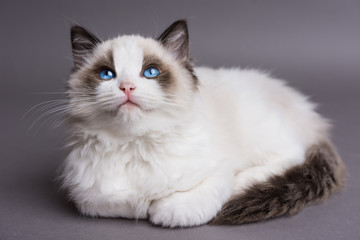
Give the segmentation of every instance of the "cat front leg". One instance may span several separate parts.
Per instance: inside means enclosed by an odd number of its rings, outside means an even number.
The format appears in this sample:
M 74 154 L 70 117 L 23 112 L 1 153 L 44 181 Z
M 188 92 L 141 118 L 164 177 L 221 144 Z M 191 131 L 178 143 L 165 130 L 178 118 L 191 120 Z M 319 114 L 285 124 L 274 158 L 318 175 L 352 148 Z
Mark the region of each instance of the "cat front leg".
M 186 227 L 202 225 L 213 219 L 220 210 L 223 205 L 231 196 L 233 180 L 233 173 L 229 170 L 223 169 L 215 173 L 188 191 L 176 192 L 164 198 L 152 201 L 148 210 L 149 218 L 152 223 L 156 225 L 160 225 L 164 227 Z

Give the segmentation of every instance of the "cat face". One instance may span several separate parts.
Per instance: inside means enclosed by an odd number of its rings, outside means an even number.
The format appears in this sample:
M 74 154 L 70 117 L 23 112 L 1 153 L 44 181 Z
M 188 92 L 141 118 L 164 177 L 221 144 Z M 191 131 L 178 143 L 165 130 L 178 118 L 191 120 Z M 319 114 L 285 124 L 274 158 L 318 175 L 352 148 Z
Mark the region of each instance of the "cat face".
M 82 27 L 76 26 L 72 28 L 71 34 L 74 64 L 74 70 L 68 82 L 68 90 L 70 117 L 74 120 L 97 127 L 103 127 L 113 125 L 126 125 L 127 128 L 157 122 L 161 125 L 161 122 L 178 119 L 190 109 L 198 86 L 198 81 L 189 62 L 188 47 L 188 32 L 186 22 L 181 20 L 174 23 L 157 39 L 145 38 L 138 36 L 122 36 L 103 42 Z

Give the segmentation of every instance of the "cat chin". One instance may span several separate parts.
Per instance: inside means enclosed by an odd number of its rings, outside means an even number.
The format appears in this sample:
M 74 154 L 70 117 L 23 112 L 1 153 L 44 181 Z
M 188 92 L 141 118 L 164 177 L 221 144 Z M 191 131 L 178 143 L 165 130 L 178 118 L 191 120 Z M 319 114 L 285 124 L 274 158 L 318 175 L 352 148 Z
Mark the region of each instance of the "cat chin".
M 116 116 L 106 124 L 103 124 L 104 127 L 97 128 L 100 130 L 109 130 L 114 133 L 116 132 L 122 136 L 124 135 L 131 136 L 137 136 L 142 135 L 149 132 L 164 131 L 165 129 L 169 129 L 180 125 L 185 121 L 186 121 L 183 117 L 179 116 L 176 118 L 156 109 L 150 110 L 141 110 L 140 108 L 136 108 L 131 111 L 124 109 L 119 110 Z M 98 126 L 102 125 L 100 122 Z
M 133 123 L 137 122 L 142 118 L 143 114 L 143 110 L 138 106 L 134 104 L 128 103 L 121 105 L 118 109 L 118 114 L 117 112 L 116 120 L 119 121 L 119 120 L 123 123 Z

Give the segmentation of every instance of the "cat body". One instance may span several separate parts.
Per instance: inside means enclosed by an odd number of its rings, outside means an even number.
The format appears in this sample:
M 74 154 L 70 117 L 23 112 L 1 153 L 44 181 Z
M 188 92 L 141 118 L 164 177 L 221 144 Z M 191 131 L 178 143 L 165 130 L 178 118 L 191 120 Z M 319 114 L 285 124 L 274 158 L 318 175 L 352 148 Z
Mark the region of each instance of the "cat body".
M 75 68 L 69 80 L 69 129 L 71 134 L 69 142 L 70 153 L 65 161 L 62 177 L 64 187 L 68 189 L 70 196 L 82 213 L 90 216 L 121 217 L 139 219 L 149 219 L 154 224 L 172 227 L 197 226 L 211 221 L 221 223 L 237 223 L 260 220 L 288 213 L 284 212 L 263 216 L 242 217 L 235 211 L 245 206 L 249 209 L 257 208 L 236 200 L 248 195 L 248 191 L 275 180 L 274 176 L 283 177 L 312 161 L 310 156 L 326 156 L 317 148 L 309 154 L 309 149 L 327 142 L 328 122 L 314 111 L 314 105 L 301 94 L 280 81 L 256 70 L 193 68 L 188 57 L 188 33 L 185 21 L 176 21 L 157 40 L 135 36 L 123 36 L 103 42 L 81 27 L 72 27 L 72 39 Z M 325 162 L 330 170 L 323 173 L 325 179 L 332 172 L 335 180 L 332 184 L 324 186 L 323 192 L 334 192 L 342 187 L 345 171 L 340 159 L 331 147 Z M 300 199 L 303 204 L 294 210 L 294 204 L 290 203 L 285 206 L 272 206 L 295 213 L 308 203 L 325 197 L 319 194 L 309 198 Z M 101 79 L 103 69 L 111 79 Z M 295 200 L 299 200 L 298 192 L 293 192 Z

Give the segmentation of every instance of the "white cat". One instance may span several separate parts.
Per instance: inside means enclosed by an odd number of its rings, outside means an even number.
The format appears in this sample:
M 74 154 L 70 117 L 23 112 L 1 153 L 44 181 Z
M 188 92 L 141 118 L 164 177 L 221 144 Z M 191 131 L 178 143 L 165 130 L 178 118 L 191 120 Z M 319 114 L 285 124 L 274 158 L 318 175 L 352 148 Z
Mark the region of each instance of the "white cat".
M 255 70 L 194 68 L 190 62 L 187 24 L 183 19 L 172 24 L 157 40 L 138 36 L 122 36 L 103 42 L 80 26 L 72 27 L 71 33 L 74 62 L 74 69 L 68 82 L 70 153 L 65 162 L 62 174 L 63 185 L 69 192 L 71 198 L 83 214 L 93 216 L 147 219 L 157 225 L 172 227 L 183 227 L 201 225 L 210 221 L 215 224 L 236 224 L 255 221 L 297 212 L 308 203 L 324 199 L 330 194 L 343 186 L 345 168 L 327 139 L 328 123 L 314 111 L 314 105 L 304 96 L 281 81 Z

